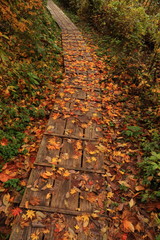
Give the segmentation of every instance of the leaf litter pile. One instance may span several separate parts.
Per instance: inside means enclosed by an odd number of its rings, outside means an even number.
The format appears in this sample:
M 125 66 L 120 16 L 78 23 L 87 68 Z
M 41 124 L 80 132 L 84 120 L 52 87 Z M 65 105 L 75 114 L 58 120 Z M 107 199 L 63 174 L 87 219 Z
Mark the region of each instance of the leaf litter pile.
M 94 66 L 92 62 L 80 62 L 74 61 L 75 68 L 71 63 L 71 70 L 78 68 L 78 71 L 85 71 L 86 63 L 91 70 L 90 77 L 95 78 L 94 82 L 86 82 L 83 75 L 77 76 L 73 70 L 74 86 L 82 86 L 82 99 L 78 99 L 73 102 L 72 99 L 76 98 L 76 91 L 75 87 L 69 85 L 69 80 L 66 76 L 61 85 L 62 89 L 55 100 L 54 109 L 46 129 L 48 136 L 46 142 L 45 151 L 49 154 L 43 160 L 47 167 L 33 167 L 33 161 L 30 162 L 34 172 L 32 182 L 28 182 L 27 186 L 24 172 L 20 170 L 22 163 L 17 161 L 18 166 L 7 164 L 4 166 L 2 174 L 11 176 L 11 179 L 21 178 L 21 186 L 26 186 L 31 196 L 24 203 L 24 207 L 30 209 L 22 211 L 17 204 L 13 204 L 17 196 L 12 193 L 4 192 L 0 210 L 7 215 L 6 225 L 12 221 L 23 229 L 31 224 L 34 228 L 31 234 L 31 240 L 46 239 L 51 239 L 51 235 L 54 239 L 61 240 L 75 239 L 132 240 L 137 240 L 141 239 L 150 240 L 154 240 L 158 230 L 158 225 L 157 221 L 158 217 L 157 211 L 160 207 L 160 204 L 156 202 L 141 203 L 141 195 L 146 187 L 139 176 L 139 170 L 136 163 L 141 160 L 142 152 L 138 149 L 136 144 L 126 140 L 122 133 L 125 129 L 125 123 L 126 116 L 134 109 L 133 98 L 126 107 L 120 99 L 128 96 L 125 90 L 109 78 L 109 81 L 104 81 L 108 76 L 108 70 L 102 60 L 97 60 L 97 56 L 93 55 L 100 73 L 95 76 L 92 72 Z M 74 210 L 73 215 L 66 215 L 62 213 L 48 213 L 39 210 L 39 207 L 45 203 L 46 208 L 51 205 L 54 209 L 61 204 L 61 207 L 72 211 L 77 202 L 77 208 Z M 66 138 L 62 140 L 57 136 L 49 136 L 53 133 L 56 133 L 56 127 L 51 124 L 53 120 L 58 122 L 62 120 L 62 131 L 61 135 L 65 134 L 69 136 L 73 136 L 73 139 Z M 92 173 L 81 172 L 77 170 L 72 170 L 62 167 L 69 164 L 68 160 L 72 161 L 72 165 L 76 168 L 84 167 L 89 170 L 93 169 Z M 97 128 L 93 130 L 94 141 L 87 141 L 82 143 L 81 138 L 90 139 L 90 134 L 86 130 L 96 123 Z M 99 87 L 99 79 L 101 83 L 101 99 L 98 93 L 93 91 L 93 85 Z M 99 158 L 103 158 L 103 172 L 99 172 Z M 85 144 L 85 156 L 82 161 L 82 145 Z M 130 125 L 136 126 L 136 119 L 132 119 Z M 68 151 L 63 150 L 65 145 L 70 146 Z M 79 126 L 78 130 L 74 128 L 74 123 Z M 1 191 L 3 192 L 5 182 L 1 186 Z M 77 67 L 78 62 L 81 67 Z M 85 94 L 86 102 L 83 98 Z M 66 184 L 64 193 L 64 183 Z M 28 154 L 32 155 L 32 151 Z M 85 211 L 87 207 L 87 214 Z

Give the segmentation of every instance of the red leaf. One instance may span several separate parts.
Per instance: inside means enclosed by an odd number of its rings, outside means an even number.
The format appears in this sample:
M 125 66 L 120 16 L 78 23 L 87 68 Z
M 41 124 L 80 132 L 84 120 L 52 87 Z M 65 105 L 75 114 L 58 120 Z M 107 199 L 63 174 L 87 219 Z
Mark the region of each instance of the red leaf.
M 128 236 L 127 238 L 127 234 L 123 234 L 122 236 L 122 240 L 127 240 Z
M 3 147 L 4 146 L 8 145 L 8 139 L 4 138 L 3 137 L 0 143 Z
M 18 207 L 15 208 L 11 210 L 13 216 L 17 216 L 18 215 L 23 211 Z

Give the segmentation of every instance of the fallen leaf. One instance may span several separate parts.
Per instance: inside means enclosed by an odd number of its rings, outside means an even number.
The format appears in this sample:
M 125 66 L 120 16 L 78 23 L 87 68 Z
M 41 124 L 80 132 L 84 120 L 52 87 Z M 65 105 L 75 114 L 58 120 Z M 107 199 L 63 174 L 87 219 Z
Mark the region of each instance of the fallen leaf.
M 123 219 L 123 223 L 124 229 L 130 232 L 134 232 L 135 230 L 134 226 L 133 225 L 130 221 L 125 219 L 124 221 Z
M 132 198 L 129 203 L 130 208 L 132 208 L 135 204 L 135 202 Z
M 139 185 L 140 186 L 136 186 L 135 189 L 137 191 L 141 191 L 145 189 L 144 187 Z
M 8 205 L 11 197 L 9 193 L 8 193 L 4 195 L 3 198 L 3 203 L 6 207 Z
M 34 216 L 35 218 L 35 211 L 31 210 L 27 210 L 26 215 L 26 217 L 31 219 L 31 221 Z
M 1 174 L 0 172 L 0 180 L 1 182 L 5 182 L 9 180 L 14 178 L 14 177 L 6 174 L 2 172 Z
M 20 213 L 23 211 L 18 207 L 17 207 L 13 209 L 11 209 L 11 212 L 13 216 L 17 216 L 21 214 Z
M 35 197 L 33 198 L 28 202 L 33 206 L 36 206 L 40 204 L 40 199 L 37 197 Z
M 41 232 L 36 231 L 36 233 L 32 233 L 31 236 L 31 240 L 38 240 L 39 238 L 39 233 Z

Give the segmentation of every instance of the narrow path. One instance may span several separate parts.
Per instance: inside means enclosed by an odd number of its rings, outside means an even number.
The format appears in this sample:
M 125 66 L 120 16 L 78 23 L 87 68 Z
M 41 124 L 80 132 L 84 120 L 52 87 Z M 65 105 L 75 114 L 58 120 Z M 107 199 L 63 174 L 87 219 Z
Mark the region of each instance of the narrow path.
M 105 148 L 103 144 L 103 139 L 101 122 L 102 116 L 100 89 L 98 76 L 98 72 L 85 42 L 81 33 L 77 28 L 61 10 L 50 0 L 47 7 L 62 30 L 62 40 L 64 55 L 64 61 L 66 77 L 63 83 L 57 97 L 37 155 L 36 161 L 30 175 L 29 181 L 20 206 L 24 212 L 16 219 L 10 239 L 11 240 L 47 240 L 74 239 L 82 240 L 89 239 L 98 240 L 107 239 L 107 222 L 103 203 L 106 197 L 103 163 Z

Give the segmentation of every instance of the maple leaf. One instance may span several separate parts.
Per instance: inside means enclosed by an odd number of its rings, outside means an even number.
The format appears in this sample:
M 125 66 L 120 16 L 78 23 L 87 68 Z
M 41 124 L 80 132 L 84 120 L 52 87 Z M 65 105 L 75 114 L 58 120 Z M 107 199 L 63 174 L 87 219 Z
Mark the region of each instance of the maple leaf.
M 40 201 L 41 200 L 37 197 L 32 198 L 29 202 L 32 206 L 34 206 L 39 205 Z
M 65 170 L 65 172 L 63 174 L 64 177 L 66 177 L 70 176 L 70 172 L 67 170 Z
M 18 207 L 17 207 L 13 209 L 12 208 L 11 212 L 13 216 L 17 216 L 21 214 L 20 213 L 23 211 Z
M 46 147 L 49 149 L 54 150 L 58 150 L 62 147 L 61 143 L 56 140 L 58 139 L 54 137 L 54 138 L 49 139 L 48 143 L 49 141 L 50 144 Z
M 37 231 L 36 233 L 32 233 L 31 236 L 31 240 L 38 240 L 39 238 L 39 232 Z
M 32 219 L 34 216 L 35 218 L 35 211 L 31 210 L 27 210 L 26 215 L 26 217 Z

